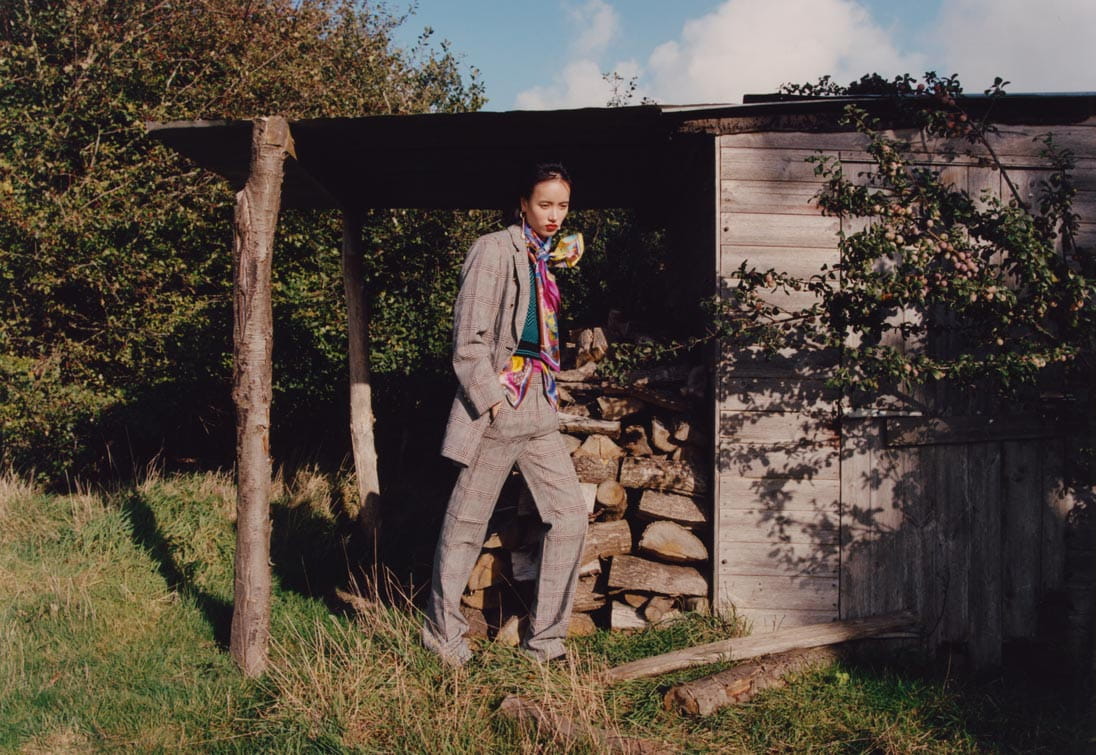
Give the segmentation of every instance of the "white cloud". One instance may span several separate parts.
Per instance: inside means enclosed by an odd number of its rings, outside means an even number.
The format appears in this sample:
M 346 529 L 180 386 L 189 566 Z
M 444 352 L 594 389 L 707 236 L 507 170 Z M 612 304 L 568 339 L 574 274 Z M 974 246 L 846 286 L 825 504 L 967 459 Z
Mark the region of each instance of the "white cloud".
M 988 86 L 997 75 L 1013 83 L 1006 89 L 1011 92 L 1064 91 L 1096 91 L 1096 47 L 1092 40 L 1096 27 L 1096 4 L 1090 0 L 1042 0 L 1036 3 L 1029 0 L 945 0 L 935 24 L 936 57 L 947 68 L 936 72 L 943 74 L 958 73 L 967 91 L 976 92 Z
M 567 11 L 573 26 L 581 31 L 573 46 L 573 54 L 582 57 L 597 56 L 616 38 L 620 28 L 619 17 L 615 9 L 604 0 L 588 0 L 584 5 L 567 7 Z
M 605 106 L 612 95 L 612 87 L 602 79 L 605 70 L 614 70 L 623 75 L 622 68 L 634 72 L 639 68 L 634 63 L 622 62 L 610 69 L 603 69 L 597 60 L 619 33 L 619 17 L 614 7 L 604 0 L 587 0 L 584 4 L 566 6 L 569 22 L 576 35 L 571 45 L 560 47 L 557 51 L 566 62 L 548 84 L 529 88 L 519 93 L 516 98 L 516 106 L 520 109 L 536 109 Z
M 874 22 L 866 9 L 853 0 L 727 0 L 709 15 L 687 22 L 679 39 L 662 44 L 651 53 L 643 89 L 658 101 L 668 103 L 735 102 L 749 92 L 774 92 L 782 83 L 812 81 L 826 73 L 842 84 L 874 71 L 888 77 L 907 71 L 918 72 L 923 65 L 923 56 L 900 53 L 889 33 Z

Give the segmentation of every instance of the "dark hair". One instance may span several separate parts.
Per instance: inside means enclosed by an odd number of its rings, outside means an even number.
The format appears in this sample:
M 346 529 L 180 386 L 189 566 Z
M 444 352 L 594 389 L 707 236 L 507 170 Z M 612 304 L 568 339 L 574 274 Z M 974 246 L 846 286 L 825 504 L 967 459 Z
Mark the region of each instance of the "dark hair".
M 527 199 L 531 197 L 536 185 L 542 182 L 558 179 L 563 181 L 573 190 L 573 182 L 569 173 L 563 165 L 557 162 L 536 163 L 523 174 L 516 190 L 517 197 Z M 519 202 L 510 212 L 508 217 L 504 217 L 504 222 L 521 223 L 521 207 Z
M 557 179 L 564 181 L 569 187 L 573 189 L 573 182 L 566 168 L 558 162 L 547 162 L 537 164 L 527 171 L 519 187 L 518 196 L 527 199 L 531 196 L 536 185 L 542 182 Z

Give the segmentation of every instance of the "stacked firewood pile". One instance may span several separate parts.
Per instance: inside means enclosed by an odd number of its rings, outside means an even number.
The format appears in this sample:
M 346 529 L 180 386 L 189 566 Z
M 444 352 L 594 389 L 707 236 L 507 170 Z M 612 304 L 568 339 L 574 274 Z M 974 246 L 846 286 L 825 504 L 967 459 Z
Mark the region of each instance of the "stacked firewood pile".
M 612 329 L 594 328 L 574 332 L 563 357 L 565 370 L 559 374 L 561 427 L 581 483 L 590 518 L 571 627 L 572 635 L 591 633 L 597 628 L 638 629 L 676 617 L 686 610 L 707 611 L 711 577 L 709 484 L 711 463 L 706 418 L 707 371 L 701 366 L 684 364 L 630 372 L 618 381 L 599 376 L 597 366 L 609 349 L 609 341 L 627 337 L 627 329 L 610 318 Z M 534 592 L 541 525 L 532 500 L 516 472 L 503 494 L 462 602 L 474 633 L 516 645 Z

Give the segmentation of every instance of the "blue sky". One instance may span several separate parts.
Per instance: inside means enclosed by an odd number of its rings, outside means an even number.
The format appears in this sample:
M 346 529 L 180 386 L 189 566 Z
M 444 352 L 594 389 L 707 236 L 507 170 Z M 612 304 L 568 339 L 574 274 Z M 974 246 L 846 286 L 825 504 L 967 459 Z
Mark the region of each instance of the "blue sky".
M 426 25 L 433 28 L 436 40 L 447 39 L 466 65 L 477 67 L 487 88 L 489 110 L 603 106 L 611 93 L 600 74 L 613 70 L 638 83 L 638 94 L 668 104 L 739 101 L 744 93 L 773 91 L 784 81 L 810 81 L 827 72 L 844 83 L 872 70 L 888 76 L 906 72 L 959 73 L 968 91 L 981 91 L 997 74 L 1013 82 L 1008 91 L 1096 91 L 1096 0 L 703 0 L 417 0 L 415 12 L 397 34 L 397 42 L 409 46 Z M 398 14 L 413 0 L 389 0 L 386 7 Z

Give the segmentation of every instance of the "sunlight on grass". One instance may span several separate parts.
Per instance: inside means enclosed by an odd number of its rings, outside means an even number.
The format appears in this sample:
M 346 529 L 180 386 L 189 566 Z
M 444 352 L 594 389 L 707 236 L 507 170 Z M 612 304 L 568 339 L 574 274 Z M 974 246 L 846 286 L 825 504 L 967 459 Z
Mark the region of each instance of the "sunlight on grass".
M 557 740 L 551 732 L 505 720 L 496 711 L 506 694 L 517 693 L 559 715 L 610 734 L 644 738 L 678 752 L 978 752 L 1001 749 L 1068 751 L 1081 741 L 1081 729 L 1052 693 L 1017 695 L 1006 683 L 987 687 L 847 664 L 802 675 L 794 684 L 706 718 L 683 718 L 661 707 L 670 684 L 708 674 L 719 666 L 608 686 L 598 679 L 612 665 L 738 634 L 738 624 L 696 615 L 658 629 L 631 634 L 603 632 L 571 642 L 571 661 L 563 666 L 538 665 L 511 648 L 479 641 L 474 659 L 464 669 L 448 669 L 420 646 L 421 615 L 396 582 L 380 574 L 357 595 L 350 584 L 342 481 L 307 468 L 281 477 L 272 509 L 275 586 L 270 671 L 259 681 L 243 680 L 224 650 L 231 610 L 235 493 L 229 474 L 165 476 L 154 470 L 137 486 L 65 496 L 50 495 L 8 474 L 0 483 L 0 750 L 30 752 L 136 751 L 525 752 L 595 752 L 591 742 Z

